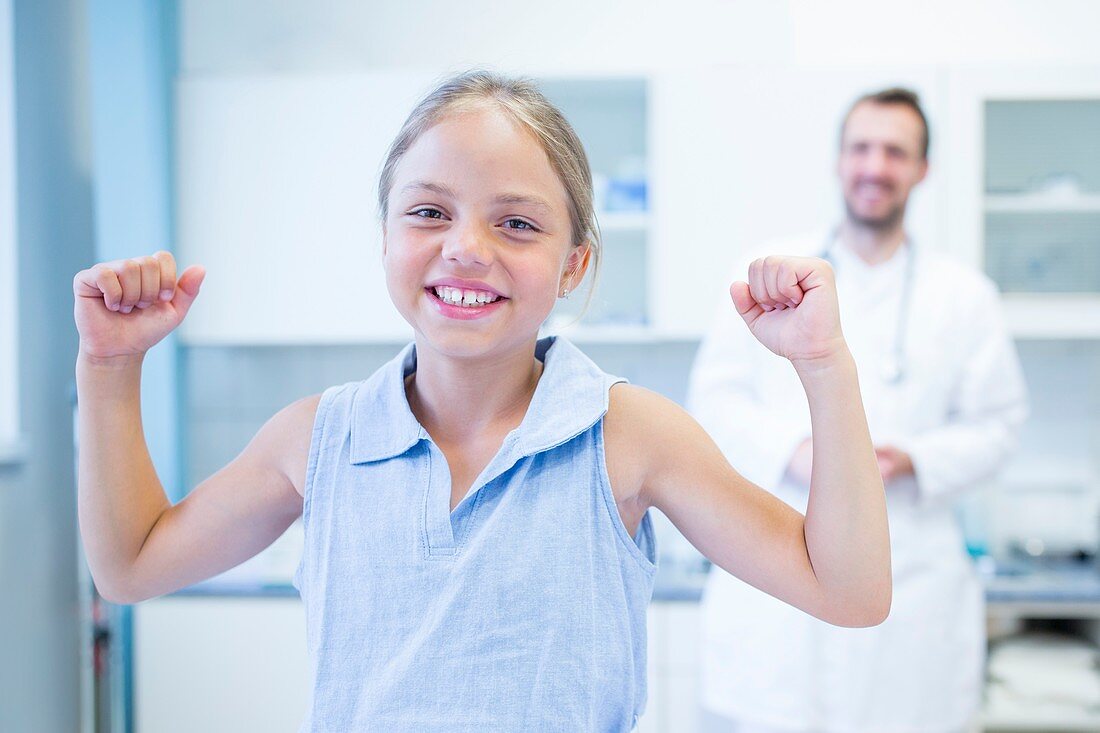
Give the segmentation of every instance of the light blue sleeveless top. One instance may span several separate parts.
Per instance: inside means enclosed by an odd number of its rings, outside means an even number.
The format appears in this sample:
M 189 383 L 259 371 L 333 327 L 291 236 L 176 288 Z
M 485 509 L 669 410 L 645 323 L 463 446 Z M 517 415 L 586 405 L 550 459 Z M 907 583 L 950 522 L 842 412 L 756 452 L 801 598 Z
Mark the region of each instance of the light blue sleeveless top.
M 646 610 L 651 594 L 657 552 L 648 511 L 633 539 L 620 519 L 606 471 L 602 427 L 611 385 L 622 380 L 605 374 L 573 345 L 559 337 L 538 340 L 535 356 L 545 364 L 527 413 L 452 513 L 450 475 L 444 456 L 408 407 L 403 378 L 416 369 L 414 343 L 366 380 L 326 389 L 317 410 L 308 460 L 304 509 L 305 546 L 294 581 L 305 604 L 313 699 L 301 731 L 454 731 L 625 732 L 633 729 L 646 701 Z

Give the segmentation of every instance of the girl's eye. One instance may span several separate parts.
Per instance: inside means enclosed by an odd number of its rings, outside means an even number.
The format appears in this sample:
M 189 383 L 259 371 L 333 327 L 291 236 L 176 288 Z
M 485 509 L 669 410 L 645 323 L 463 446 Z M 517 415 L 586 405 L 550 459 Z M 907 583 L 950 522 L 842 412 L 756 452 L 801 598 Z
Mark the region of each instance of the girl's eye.
M 532 231 L 536 231 L 536 229 L 531 223 L 521 219 L 512 218 L 505 221 L 504 223 L 506 228 L 522 231 L 527 230 Z
M 419 209 L 415 209 L 409 213 L 420 218 L 437 219 L 443 218 L 442 212 L 432 208 L 421 208 Z

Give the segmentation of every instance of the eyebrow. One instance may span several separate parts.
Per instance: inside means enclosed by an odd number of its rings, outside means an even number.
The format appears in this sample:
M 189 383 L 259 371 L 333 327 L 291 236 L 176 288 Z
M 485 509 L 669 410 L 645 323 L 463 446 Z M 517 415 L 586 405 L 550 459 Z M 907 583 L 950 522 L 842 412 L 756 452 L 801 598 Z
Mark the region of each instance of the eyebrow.
M 456 198 L 454 193 L 447 185 L 424 181 L 415 181 L 403 187 L 402 191 L 405 192 L 416 190 L 426 190 L 452 198 Z
M 549 212 L 554 210 L 550 204 L 540 197 L 530 195 L 516 194 L 503 194 L 494 198 L 495 203 L 528 205 L 543 209 Z
M 549 212 L 554 208 L 543 198 L 532 195 L 513 193 L 505 193 L 494 197 L 494 203 L 528 205 L 543 209 Z M 451 198 L 457 198 L 453 190 L 444 184 L 427 181 L 414 181 L 403 187 L 402 192 L 421 190 L 428 191 Z

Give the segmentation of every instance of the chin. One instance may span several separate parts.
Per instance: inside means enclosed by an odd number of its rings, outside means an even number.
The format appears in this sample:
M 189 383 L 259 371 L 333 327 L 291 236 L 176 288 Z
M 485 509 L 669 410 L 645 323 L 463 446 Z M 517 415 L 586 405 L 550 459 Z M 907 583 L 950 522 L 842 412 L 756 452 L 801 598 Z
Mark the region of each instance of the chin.
M 500 328 L 473 328 L 462 322 L 457 322 L 453 325 L 447 324 L 431 323 L 427 329 L 414 325 L 417 340 L 440 354 L 453 359 L 477 359 L 509 351 L 526 342 L 526 338 L 518 336 L 514 330 L 507 332 Z M 529 335 L 532 342 L 537 336 L 537 330 L 532 330 Z
M 904 214 L 904 209 L 893 206 L 886 208 L 878 208 L 869 210 L 848 207 L 848 213 L 850 218 L 860 225 L 869 229 L 887 229 L 891 228 L 901 221 Z
M 453 330 L 435 329 L 417 330 L 418 340 L 430 346 L 433 350 L 449 357 L 458 358 L 468 358 L 481 356 L 492 351 L 494 340 L 488 334 L 474 333 L 470 332 L 460 333 Z

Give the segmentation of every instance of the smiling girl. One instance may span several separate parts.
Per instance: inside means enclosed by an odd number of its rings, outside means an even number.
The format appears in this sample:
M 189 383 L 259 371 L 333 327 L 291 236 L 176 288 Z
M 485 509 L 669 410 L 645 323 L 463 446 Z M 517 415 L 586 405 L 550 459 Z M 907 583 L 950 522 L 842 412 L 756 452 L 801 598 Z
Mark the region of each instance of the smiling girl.
M 107 599 L 132 604 L 214 576 L 258 553 L 302 515 L 306 544 L 295 580 L 305 604 L 313 697 L 302 731 L 630 731 L 645 707 L 646 616 L 656 559 L 649 509 L 656 506 L 713 563 L 776 597 L 836 625 L 879 624 L 888 613 L 891 595 L 889 549 L 883 487 L 863 411 L 854 363 L 841 331 L 832 271 L 818 258 L 770 257 L 752 263 L 745 281 L 730 286 L 733 304 L 757 340 L 791 361 L 807 393 L 816 444 L 809 504 L 805 517 L 737 473 L 702 429 L 675 403 L 604 373 L 567 340 L 537 337 L 557 298 L 565 296 L 600 259 L 590 174 L 583 147 L 565 118 L 529 83 L 477 71 L 448 80 L 416 106 L 390 149 L 379 185 L 387 286 L 393 302 L 415 331 L 415 340 L 372 376 L 295 402 L 271 417 L 240 455 L 172 506 L 150 461 L 140 421 L 139 386 L 143 354 L 183 321 L 205 274 L 195 265 L 178 275 L 170 253 L 94 265 L 74 277 L 75 317 L 79 332 L 79 520 L 90 568 Z

